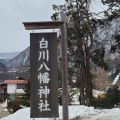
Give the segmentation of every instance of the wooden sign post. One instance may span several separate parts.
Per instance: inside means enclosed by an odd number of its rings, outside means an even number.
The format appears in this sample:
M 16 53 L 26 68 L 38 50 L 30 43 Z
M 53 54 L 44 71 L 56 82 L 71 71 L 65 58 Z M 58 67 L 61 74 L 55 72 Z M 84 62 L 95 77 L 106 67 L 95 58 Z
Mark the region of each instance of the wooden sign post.
M 69 119 L 68 116 L 68 72 L 67 65 L 68 67 L 67 62 L 67 36 L 66 21 L 66 16 L 67 15 L 63 14 L 61 16 L 61 21 L 63 21 L 63 23 L 61 27 L 61 46 L 62 60 L 62 98 L 63 112 L 63 120 L 68 120 Z
M 61 45 L 62 61 L 62 97 L 63 113 L 63 120 L 69 120 L 68 109 L 68 72 L 67 65 L 68 67 L 67 62 L 67 26 L 69 27 L 73 27 L 73 22 L 72 24 L 66 23 L 66 15 L 65 13 L 61 13 L 61 21 L 54 21 L 38 22 L 23 22 L 24 25 L 26 30 L 30 30 L 43 29 L 58 29 L 58 27 L 61 31 Z

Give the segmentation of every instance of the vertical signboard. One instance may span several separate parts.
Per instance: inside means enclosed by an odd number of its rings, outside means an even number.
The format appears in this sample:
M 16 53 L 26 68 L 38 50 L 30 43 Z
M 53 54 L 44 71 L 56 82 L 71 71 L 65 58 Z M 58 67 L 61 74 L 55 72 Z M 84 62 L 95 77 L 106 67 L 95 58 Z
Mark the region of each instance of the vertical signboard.
M 54 117 L 58 117 L 58 79 L 57 58 L 57 33 L 31 33 L 30 36 L 30 94 L 31 98 L 30 103 L 31 101 L 30 112 L 31 112 L 30 115 L 31 118 L 37 118 Z

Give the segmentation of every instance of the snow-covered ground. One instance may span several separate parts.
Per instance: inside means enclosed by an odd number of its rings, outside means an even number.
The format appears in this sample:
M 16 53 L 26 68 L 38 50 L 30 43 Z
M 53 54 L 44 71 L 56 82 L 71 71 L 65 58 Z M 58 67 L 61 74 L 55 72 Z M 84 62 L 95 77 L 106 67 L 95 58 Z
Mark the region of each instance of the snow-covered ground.
M 73 106 L 69 106 L 69 120 L 74 119 L 72 118 L 77 118 L 77 120 L 79 119 L 80 120 L 120 120 L 120 108 L 106 109 L 101 109 L 103 110 L 98 109 L 94 109 L 94 107 L 89 107 L 81 105 L 71 105 Z M 28 107 L 29 108 L 24 108 L 19 110 L 13 114 L 10 115 L 6 117 L 0 119 L 1 120 L 62 120 L 62 106 L 59 106 L 59 118 L 34 118 L 36 119 L 30 118 L 30 108 Z M 96 98 L 99 94 L 103 94 L 105 92 L 103 91 L 93 90 L 93 94 Z M 5 101 L 6 102 L 1 105 L 3 107 L 7 106 L 7 102 Z M 78 99 L 75 99 L 75 103 L 73 104 L 77 104 L 78 103 Z M 77 98 L 77 96 L 74 97 Z
M 77 106 L 69 106 L 69 120 L 73 119 L 74 118 L 79 117 L 80 119 L 81 120 L 120 120 L 120 108 L 106 109 L 101 110 L 95 109 L 92 107 L 88 107 L 81 105 Z M 55 118 L 36 118 L 34 119 L 30 118 L 30 108 L 24 108 L 19 110 L 15 113 L 8 116 L 0 119 L 1 120 L 62 120 L 62 108 L 63 107 L 59 106 L 59 118 L 53 119 Z

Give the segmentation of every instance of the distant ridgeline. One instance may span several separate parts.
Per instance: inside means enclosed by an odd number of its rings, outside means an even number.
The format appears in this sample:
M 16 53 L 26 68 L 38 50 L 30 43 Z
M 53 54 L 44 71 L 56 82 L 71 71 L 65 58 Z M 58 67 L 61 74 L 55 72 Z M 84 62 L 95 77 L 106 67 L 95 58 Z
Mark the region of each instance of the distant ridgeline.
M 7 66 L 9 69 L 13 69 L 14 70 L 19 69 L 23 67 L 27 67 L 30 66 L 30 47 L 27 48 L 21 52 L 16 56 L 7 62 Z
M 9 60 L 13 58 L 19 54 L 19 52 L 8 52 L 6 53 L 0 53 L 0 59 Z
M 13 79 L 20 76 L 22 74 L 20 74 L 24 67 L 29 66 L 30 66 L 29 56 L 30 50 L 29 46 L 28 48 L 23 51 L 19 53 L 18 52 L 10 53 L 1 53 L 0 56 L 0 83 L 7 79 Z

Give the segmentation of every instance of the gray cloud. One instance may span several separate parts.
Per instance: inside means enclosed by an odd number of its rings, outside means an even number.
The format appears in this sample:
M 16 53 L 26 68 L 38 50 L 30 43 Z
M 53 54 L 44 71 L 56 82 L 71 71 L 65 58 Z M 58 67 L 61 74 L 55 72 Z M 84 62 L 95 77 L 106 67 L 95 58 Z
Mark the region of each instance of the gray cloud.
M 52 8 L 52 4 L 60 4 L 64 3 L 64 0 L 0 0 L 1 4 L 0 2 L 0 52 L 6 52 L 17 51 L 21 51 L 25 49 L 25 48 L 29 46 L 29 33 L 32 31 L 27 31 L 25 30 L 23 25 L 22 22 L 37 21 L 44 21 L 50 20 L 50 18 L 53 12 Z

